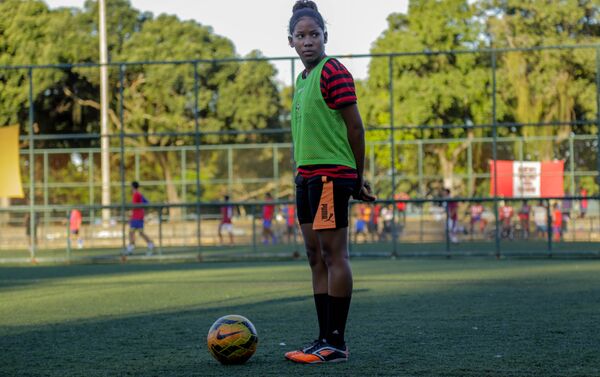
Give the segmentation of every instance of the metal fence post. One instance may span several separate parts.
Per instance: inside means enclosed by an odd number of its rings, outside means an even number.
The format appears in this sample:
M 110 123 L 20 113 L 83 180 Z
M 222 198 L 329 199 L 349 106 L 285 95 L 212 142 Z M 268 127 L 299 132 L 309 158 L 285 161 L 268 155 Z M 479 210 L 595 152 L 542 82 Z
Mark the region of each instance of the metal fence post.
M 473 169 L 473 155 L 472 140 L 468 141 L 467 157 L 467 161 L 468 167 L 467 165 L 468 183 L 468 187 L 469 185 L 467 192 L 469 197 L 473 197 L 474 195 L 474 190 Z
M 48 187 L 49 175 L 49 171 L 48 151 L 43 151 L 43 185 L 42 183 L 43 190 L 43 204 L 45 209 L 48 208 L 49 200 Z M 49 217 L 50 215 L 47 210 L 44 210 L 44 229 L 48 229 Z
M 597 177 L 596 181 L 598 186 L 600 186 L 600 47 L 596 49 L 596 100 L 597 108 L 596 121 L 597 131 L 596 129 L 597 137 Z
M 227 153 L 228 181 L 228 192 L 230 195 L 233 191 L 233 183 L 232 185 L 234 172 L 233 171 L 233 151 L 231 147 L 231 144 L 227 149 Z
M 370 176 L 369 178 L 373 186 L 374 185 L 375 185 L 375 148 L 372 142 L 369 144 L 369 166 Z
M 71 252 L 72 248 L 71 241 L 70 221 L 70 216 L 72 209 L 66 211 L 66 219 L 67 247 L 67 259 L 70 260 L 71 256 Z M 81 230 L 82 229 L 78 230 L 81 231 Z
M 396 192 L 395 146 L 395 132 L 394 109 L 394 83 L 393 72 L 394 68 L 392 55 L 390 56 L 388 62 L 389 72 L 389 76 L 390 116 L 390 136 L 391 144 L 390 148 L 391 170 L 391 179 L 392 181 L 391 194 L 393 200 Z M 392 255 L 397 256 L 397 233 L 396 226 L 392 226 Z M 392 213 L 392 223 L 396 224 L 396 209 Z M 394 203 L 394 209 L 396 206 Z
M 417 207 L 419 211 L 419 242 L 423 242 L 424 238 L 423 229 L 424 231 L 424 217 L 425 203 L 420 203 Z
M 492 123 L 493 143 L 492 152 L 493 150 L 494 184 L 493 190 L 495 225 L 495 249 L 496 257 L 500 259 L 500 236 L 499 232 L 498 199 L 498 190 L 497 167 L 497 101 L 497 80 L 496 76 L 497 66 L 497 56 L 495 48 L 491 53 L 492 61 Z
M 571 132 L 569 135 L 569 159 L 570 181 L 570 194 L 571 196 L 575 196 L 576 189 L 575 184 L 575 172 L 574 149 L 574 142 L 573 135 Z
M 159 255 L 163 256 L 162 255 L 163 242 L 162 231 L 162 219 L 163 207 L 159 205 L 158 210 L 159 232 L 159 242 L 158 249 Z
M 450 258 L 450 233 L 449 224 L 450 220 L 449 209 L 449 204 L 450 204 L 447 200 L 442 203 L 444 204 L 445 216 L 445 249 L 447 258 Z
M 29 208 L 30 220 L 29 224 L 30 230 L 30 256 L 32 261 L 35 261 L 37 234 L 35 206 L 35 172 L 34 149 L 34 129 L 33 125 L 34 121 L 34 110 L 33 87 L 33 70 L 30 66 L 28 70 L 29 91 L 28 95 L 29 99 L 29 110 L 28 114 L 29 130 L 29 180 L 30 178 L 29 187 Z
M 278 148 L 276 144 L 275 143 L 272 147 L 272 156 L 273 174 L 273 178 L 275 182 L 279 182 L 279 174 L 278 157 L 279 153 L 278 152 Z M 279 194 L 280 196 L 279 187 L 280 185 L 278 184 L 275 189 L 275 199 L 279 201 Z
M 198 62 L 194 62 L 193 66 L 194 68 L 194 122 L 195 130 L 194 134 L 195 138 L 195 154 L 196 162 L 195 166 L 196 178 L 195 182 L 196 184 L 196 230 L 197 246 L 201 247 L 201 210 L 200 203 L 201 199 L 200 172 L 200 147 L 201 139 L 199 123 L 199 110 L 198 106 L 199 96 L 199 81 Z
M 186 172 L 187 168 L 186 155 L 186 148 L 181 150 L 180 162 L 181 166 L 180 165 L 181 188 L 182 192 L 181 197 L 182 202 L 187 202 L 187 179 Z M 185 220 L 187 217 L 187 206 L 181 207 L 182 219 L 179 220 Z
M 550 205 L 550 200 L 546 199 L 545 200 L 546 204 L 547 222 L 547 246 L 548 256 L 552 258 L 552 239 L 553 235 L 552 218 L 551 210 Z
M 94 206 L 94 165 L 93 152 L 89 150 L 88 155 L 88 189 L 89 197 L 88 202 L 90 207 Z M 95 216 L 94 209 L 90 208 L 89 218 L 90 218 L 90 225 L 94 223 L 94 218 Z
M 120 170 L 121 190 L 121 211 L 122 233 L 122 249 L 126 251 L 126 236 L 125 232 L 126 228 L 125 194 L 126 196 L 125 188 L 125 170 L 124 166 L 125 160 L 124 137 L 125 137 L 124 122 L 124 85 L 125 65 L 121 64 L 119 67 L 119 112 L 120 132 L 119 136 L 120 146 L 120 161 L 119 166 Z
M 257 251 L 256 229 L 256 221 L 255 223 L 256 215 L 256 209 L 257 205 L 253 205 L 251 206 L 252 210 L 252 217 L 251 215 L 252 221 L 252 249 L 255 254 Z

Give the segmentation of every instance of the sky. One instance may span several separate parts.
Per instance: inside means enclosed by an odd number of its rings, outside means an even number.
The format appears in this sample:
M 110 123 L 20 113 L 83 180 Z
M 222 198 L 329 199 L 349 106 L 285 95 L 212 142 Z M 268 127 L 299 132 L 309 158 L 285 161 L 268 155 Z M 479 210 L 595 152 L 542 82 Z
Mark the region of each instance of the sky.
M 238 55 L 243 56 L 255 49 L 260 50 L 267 57 L 284 57 L 295 56 L 295 51 L 287 44 L 287 26 L 295 0 L 218 0 L 214 1 L 200 0 L 130 0 L 133 7 L 142 11 L 150 11 L 156 16 L 163 13 L 173 14 L 184 20 L 192 19 L 203 25 L 212 27 L 214 33 L 229 38 L 234 44 Z M 392 13 L 406 13 L 409 0 L 315 0 L 326 22 L 329 34 L 329 41 L 326 47 L 326 54 L 340 56 L 354 54 L 368 54 L 372 44 L 387 27 L 387 16 Z M 355 78 L 361 79 L 366 78 L 369 59 L 353 59 L 343 58 L 342 61 L 352 73 Z M 67 6 L 83 8 L 84 0 L 45 0 L 51 8 Z M 289 62 L 274 63 L 279 72 L 279 79 L 288 85 L 291 80 Z

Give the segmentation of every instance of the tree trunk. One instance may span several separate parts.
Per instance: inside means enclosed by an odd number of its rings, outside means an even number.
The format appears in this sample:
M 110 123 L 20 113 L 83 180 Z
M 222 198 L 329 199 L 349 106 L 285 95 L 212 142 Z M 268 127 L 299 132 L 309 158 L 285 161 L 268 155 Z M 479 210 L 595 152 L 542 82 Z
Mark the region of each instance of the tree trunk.
M 469 130 L 468 135 L 468 139 L 463 142 L 450 152 L 451 144 L 445 144 L 434 149 L 439 161 L 443 177 L 443 187 L 450 189 L 453 193 L 458 187 L 459 191 L 465 185 L 463 184 L 458 185 L 454 177 L 454 168 L 457 163 L 460 156 L 468 147 L 472 140 L 474 135 L 472 130 Z
M 161 167 L 164 177 L 165 181 L 167 198 L 167 202 L 171 204 L 177 204 L 181 202 L 178 193 L 177 189 L 173 181 L 173 177 L 169 161 L 169 152 L 156 152 L 155 158 L 158 163 Z M 169 209 L 169 214 L 171 219 L 181 219 L 182 211 L 181 207 L 173 207 Z

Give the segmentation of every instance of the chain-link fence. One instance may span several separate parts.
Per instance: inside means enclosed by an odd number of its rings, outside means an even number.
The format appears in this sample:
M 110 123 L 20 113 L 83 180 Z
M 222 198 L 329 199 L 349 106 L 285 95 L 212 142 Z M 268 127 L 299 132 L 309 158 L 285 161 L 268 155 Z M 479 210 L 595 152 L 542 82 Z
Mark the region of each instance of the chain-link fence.
M 352 203 L 350 235 L 353 253 L 488 253 L 499 255 L 519 251 L 597 253 L 599 176 L 600 72 L 600 46 L 592 45 L 489 50 L 424 52 L 341 57 L 341 61 L 371 58 L 370 77 L 357 85 L 359 104 L 367 132 L 366 177 L 371 180 L 382 203 L 371 207 Z M 288 104 L 292 90 L 279 84 L 268 71 L 259 84 L 242 82 L 239 77 L 269 69 L 269 63 L 290 64 L 292 83 L 297 72 L 298 58 L 167 61 L 163 62 L 109 63 L 111 132 L 99 134 L 98 64 L 0 67 L 1 79 L 23 83 L 13 97 L 2 95 L 3 109 L 22 127 L 20 164 L 27 198 L 4 203 L 0 214 L 1 246 L 5 255 L 77 252 L 77 237 L 69 235 L 68 216 L 72 209 L 79 209 L 83 216 L 82 236 L 84 248 L 94 255 L 106 255 L 106 250 L 122 250 L 126 243 L 130 205 L 130 181 L 137 180 L 151 203 L 147 213 L 147 230 L 162 252 L 217 247 L 221 200 L 226 193 L 236 205 L 235 244 L 252 252 L 272 247 L 262 244 L 261 202 L 266 192 L 272 193 L 281 209 L 294 198 L 292 154 Z M 500 161 L 564 161 L 563 197 L 502 196 L 492 182 L 497 181 L 496 164 Z M 416 60 L 465 67 L 473 81 L 467 90 L 452 83 L 427 83 L 418 88 L 407 86 L 411 64 Z M 524 99 L 513 66 L 526 68 L 540 59 L 562 59 L 553 80 L 539 78 L 543 91 Z M 276 222 L 279 250 L 296 250 L 301 239 L 295 227 L 288 229 L 283 211 Z M 103 152 L 109 154 L 109 184 L 101 177 Z M 554 230 L 554 206 L 565 213 L 559 232 Z M 417 103 L 431 99 L 430 111 L 411 115 Z M 540 213 L 546 209 L 546 230 L 534 221 L 535 209 Z M 451 224 L 445 219 L 449 201 L 458 201 Z M 529 201 L 529 224 L 520 213 L 524 200 Z M 475 201 L 483 204 L 479 219 L 471 217 Z M 444 187 L 452 188 L 452 200 L 440 198 Z M 214 81 L 223 74 L 231 87 Z M 108 149 L 99 148 L 103 137 L 110 140 Z M 102 191 L 108 191 L 111 201 L 103 204 Z M 507 206 L 514 212 L 507 221 Z M 581 88 L 575 95 L 570 88 Z

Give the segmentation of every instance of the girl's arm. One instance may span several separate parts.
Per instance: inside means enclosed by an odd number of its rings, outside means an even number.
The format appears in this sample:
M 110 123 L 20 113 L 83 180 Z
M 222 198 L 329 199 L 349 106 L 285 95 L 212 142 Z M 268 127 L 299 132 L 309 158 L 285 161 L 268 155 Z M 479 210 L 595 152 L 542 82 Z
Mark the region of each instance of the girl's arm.
M 365 132 L 361 117 L 356 104 L 352 104 L 344 107 L 339 110 L 347 128 L 347 137 L 356 161 L 356 165 L 359 181 L 359 188 L 358 199 L 366 201 L 372 201 L 377 198 L 371 194 L 369 185 L 365 183 L 363 175 L 364 169 L 365 147 Z

